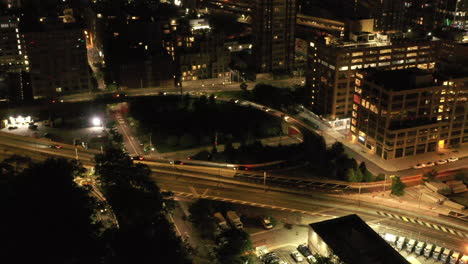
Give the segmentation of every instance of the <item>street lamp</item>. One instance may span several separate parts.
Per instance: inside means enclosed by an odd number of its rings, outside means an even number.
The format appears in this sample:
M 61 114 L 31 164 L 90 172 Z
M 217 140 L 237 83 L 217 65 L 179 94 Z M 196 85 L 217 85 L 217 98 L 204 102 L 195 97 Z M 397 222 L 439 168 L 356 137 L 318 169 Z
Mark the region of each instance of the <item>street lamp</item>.
M 101 119 L 97 117 L 93 117 L 91 121 L 93 126 L 97 127 L 102 125 L 102 123 Z

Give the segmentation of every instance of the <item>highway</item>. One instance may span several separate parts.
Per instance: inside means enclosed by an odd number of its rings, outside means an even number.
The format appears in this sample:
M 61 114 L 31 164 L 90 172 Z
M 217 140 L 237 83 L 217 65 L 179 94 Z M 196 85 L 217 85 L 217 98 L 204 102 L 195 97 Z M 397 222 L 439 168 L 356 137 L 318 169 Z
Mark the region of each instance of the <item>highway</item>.
M 153 177 L 162 189 L 175 191 L 179 195 L 194 197 L 203 197 L 211 199 L 221 200 L 261 207 L 267 207 L 278 210 L 296 212 L 307 214 L 314 213 L 319 208 L 333 208 L 342 215 L 355 212 L 367 216 L 369 221 L 385 222 L 396 228 L 403 228 L 407 233 L 415 230 L 434 239 L 439 239 L 455 247 L 468 238 L 429 228 L 378 214 L 377 211 L 381 211 L 408 216 L 418 219 L 425 219 L 440 226 L 449 227 L 462 234 L 468 233 L 468 227 L 436 216 L 432 213 L 427 215 L 422 212 L 417 212 L 413 210 L 382 208 L 365 201 L 356 202 L 345 198 L 347 196 L 339 196 L 313 191 L 306 191 L 289 187 L 285 188 L 278 186 L 264 186 L 258 183 L 242 182 L 224 173 L 230 172 L 234 176 L 237 171 L 214 168 L 171 164 L 167 162 L 151 162 L 145 161 L 141 163 L 148 164 L 154 173 Z M 6 133 L 0 133 L 0 143 L 3 147 L 2 157 L 10 153 L 16 153 L 30 156 L 34 159 L 41 160 L 49 156 L 63 157 L 72 159 L 78 156 L 74 146 L 62 144 L 63 149 L 53 149 L 48 146 L 58 144 L 44 139 L 29 138 Z M 79 149 L 78 158 L 84 165 L 93 166 L 93 157 L 100 151 Z M 338 216 L 336 212 L 328 216 Z
M 450 235 L 442 231 L 432 229 L 425 226 L 416 225 L 406 222 L 375 214 L 372 210 L 364 210 L 353 205 L 342 206 L 332 201 L 313 198 L 306 196 L 268 190 L 266 192 L 261 189 L 226 183 L 219 183 L 198 179 L 193 179 L 164 174 L 160 174 L 152 178 L 157 182 L 161 189 L 174 191 L 179 197 L 192 198 L 205 198 L 235 203 L 250 206 L 273 209 L 290 213 L 297 213 L 312 217 L 317 221 L 328 219 L 354 213 L 359 214 L 366 222 L 372 226 L 380 226 L 381 231 L 392 232 L 395 234 L 402 234 L 423 240 L 431 241 L 455 249 L 460 248 L 464 248 L 466 239 L 458 236 Z

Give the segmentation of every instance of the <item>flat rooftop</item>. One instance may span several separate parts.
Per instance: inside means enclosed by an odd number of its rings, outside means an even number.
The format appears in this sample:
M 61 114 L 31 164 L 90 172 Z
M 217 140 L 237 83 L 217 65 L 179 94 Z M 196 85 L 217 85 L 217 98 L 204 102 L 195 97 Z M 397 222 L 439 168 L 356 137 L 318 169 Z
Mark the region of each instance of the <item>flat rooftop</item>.
M 417 68 L 412 68 L 397 70 L 391 70 L 377 69 L 373 68 L 371 69 L 362 70 L 366 77 L 364 79 L 371 82 L 375 83 L 383 87 L 387 90 L 397 91 L 401 91 L 427 87 L 432 85 L 436 85 L 433 80 L 433 77 L 431 73 Z
M 318 234 L 334 253 L 337 256 L 346 264 L 409 264 L 409 262 L 394 249 L 358 216 L 354 214 L 308 225 Z

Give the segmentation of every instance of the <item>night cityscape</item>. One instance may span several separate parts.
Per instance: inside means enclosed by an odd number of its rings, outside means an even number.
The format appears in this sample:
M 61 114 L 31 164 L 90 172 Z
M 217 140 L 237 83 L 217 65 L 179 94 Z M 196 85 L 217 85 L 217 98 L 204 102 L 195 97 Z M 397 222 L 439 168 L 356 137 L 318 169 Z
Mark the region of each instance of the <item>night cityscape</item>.
M 0 0 L 0 221 L 0 263 L 94 264 L 133 264 L 160 263 L 199 264 L 468 264 L 468 0 Z

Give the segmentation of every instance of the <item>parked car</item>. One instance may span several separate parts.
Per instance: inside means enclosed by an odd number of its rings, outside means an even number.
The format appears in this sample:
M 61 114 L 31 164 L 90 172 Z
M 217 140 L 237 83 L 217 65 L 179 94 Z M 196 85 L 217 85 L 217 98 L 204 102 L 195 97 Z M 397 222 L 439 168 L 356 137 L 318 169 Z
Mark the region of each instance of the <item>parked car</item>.
M 459 160 L 459 158 L 455 157 L 452 157 L 448 158 L 448 160 L 449 162 L 453 162 Z
M 409 253 L 411 253 L 413 250 L 415 246 L 416 242 L 414 239 L 411 239 L 407 242 L 406 247 L 406 251 Z
M 9 126 L 8 129 L 11 130 L 18 129 L 18 127 L 16 126 Z
M 416 255 L 420 256 L 421 255 L 422 255 L 424 247 L 425 247 L 425 242 L 419 241 L 421 242 L 418 242 L 416 246 L 414 251 Z
M 308 256 L 312 256 L 312 253 L 306 244 L 302 244 L 298 246 L 297 249 L 303 256 L 307 258 Z
M 425 166 L 425 164 L 422 164 L 421 163 L 414 165 L 413 168 L 418 169 L 426 167 Z
M 435 165 L 435 163 L 433 162 L 427 162 L 425 165 L 425 167 L 431 167 Z
M 272 229 L 273 227 L 271 220 L 271 218 L 269 217 L 262 217 L 261 222 L 264 228 L 267 229 Z
M 297 251 L 294 251 L 290 254 L 293 259 L 297 262 L 302 262 L 304 259 L 301 254 Z
M 49 148 L 57 149 L 61 149 L 64 147 L 60 145 L 49 145 Z
M 435 260 L 438 260 L 442 251 L 442 247 L 438 246 L 436 246 L 436 248 L 434 250 L 432 254 L 432 258 Z
M 450 249 L 445 248 L 442 254 L 441 255 L 440 260 L 442 263 L 446 263 L 449 258 L 451 254 L 452 253 Z
M 447 160 L 443 159 L 445 160 L 440 160 L 436 161 L 437 166 L 438 165 L 442 165 L 447 163 Z
M 176 160 L 172 161 L 170 161 L 170 164 L 181 165 L 185 164 L 184 163 L 180 161 Z
M 424 256 L 427 258 L 429 258 L 434 248 L 434 245 L 432 244 L 427 244 L 425 248 L 424 249 Z
M 397 248 L 398 250 L 402 250 L 404 246 L 406 239 L 405 237 L 400 236 L 397 241 Z

